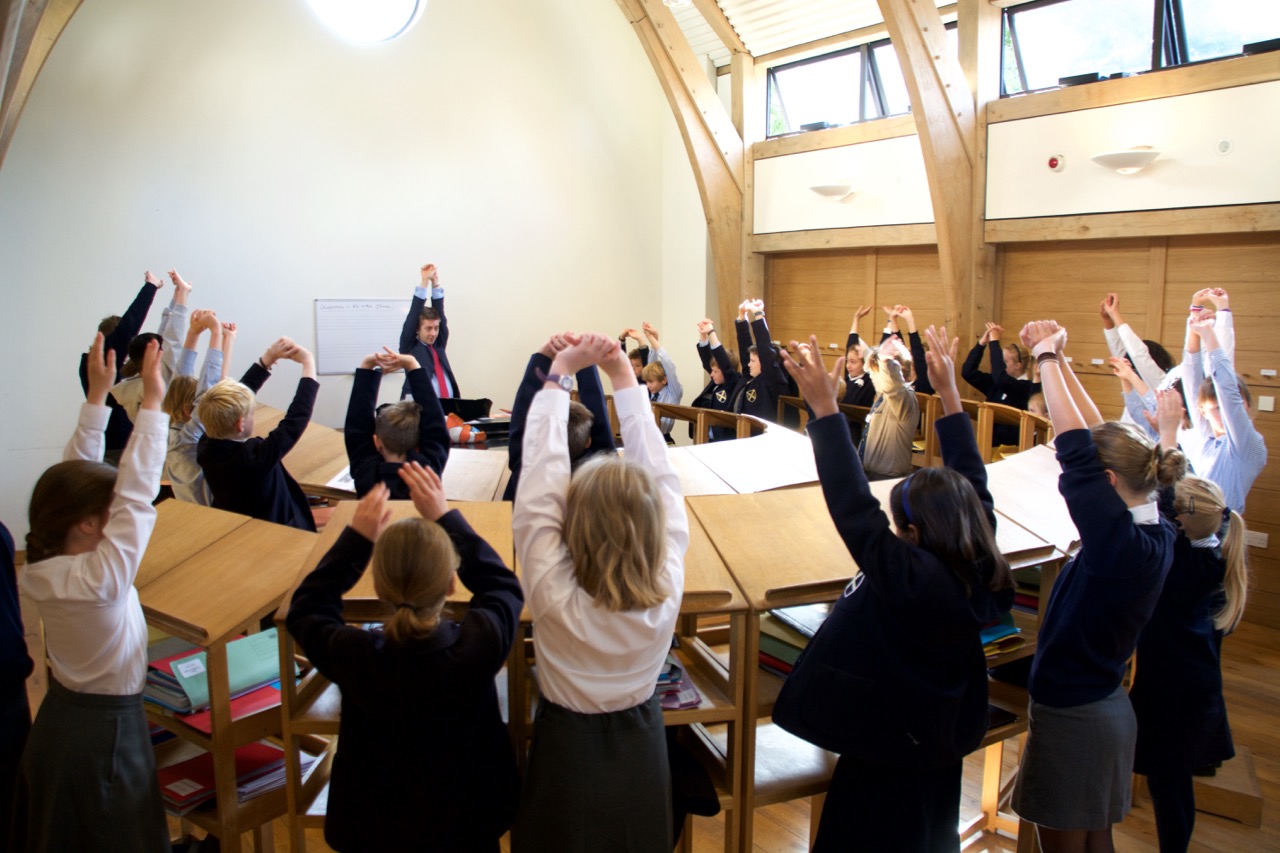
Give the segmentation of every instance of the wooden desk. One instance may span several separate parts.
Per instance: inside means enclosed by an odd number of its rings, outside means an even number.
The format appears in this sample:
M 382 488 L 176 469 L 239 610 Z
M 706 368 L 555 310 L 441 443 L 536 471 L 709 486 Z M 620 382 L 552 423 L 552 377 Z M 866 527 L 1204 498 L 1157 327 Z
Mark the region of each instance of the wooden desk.
M 734 490 L 699 458 L 691 453 L 689 447 L 668 446 L 669 459 L 680 480 L 682 494 L 688 497 L 712 494 L 734 494 Z
M 994 498 L 997 510 L 1004 516 L 1047 541 L 1063 554 L 1072 554 L 1079 548 L 1079 536 L 1064 500 L 1058 490 L 1058 480 L 1061 470 L 1052 449 L 1040 446 L 1008 457 L 987 467 L 989 488 Z
M 147 622 L 192 643 L 206 647 L 212 733 L 208 736 L 186 725 L 182 719 L 148 705 L 148 718 L 212 753 L 217 797 L 214 809 L 199 808 L 183 818 L 219 837 L 223 849 L 235 853 L 242 849 L 241 833 L 253 830 L 258 851 L 270 848 L 270 821 L 283 814 L 286 798 L 283 788 L 242 803 L 238 800 L 234 758 L 235 748 L 281 732 L 280 709 L 273 708 L 231 721 L 226 643 L 245 630 L 256 627 L 261 617 L 273 611 L 317 538 L 315 534 L 170 499 L 158 506 L 158 523 L 137 581 L 138 594 Z
M 442 478 L 446 496 L 451 501 L 475 502 L 500 500 L 504 475 L 507 469 L 508 453 L 504 450 L 488 450 L 462 449 L 455 447 L 451 450 Z M 510 539 L 509 529 L 506 536 Z M 508 512 L 508 527 L 510 517 Z

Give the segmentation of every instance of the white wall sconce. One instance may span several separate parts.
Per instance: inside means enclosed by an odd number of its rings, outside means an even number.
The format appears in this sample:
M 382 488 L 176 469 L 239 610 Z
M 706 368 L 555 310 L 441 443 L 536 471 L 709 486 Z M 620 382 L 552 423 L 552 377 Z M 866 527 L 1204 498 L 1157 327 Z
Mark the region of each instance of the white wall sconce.
M 851 197 L 854 193 L 852 185 L 848 183 L 839 183 L 837 184 L 826 184 L 811 186 L 810 190 L 818 195 L 835 202 L 839 202 Z
M 1151 164 L 1160 154 L 1159 150 L 1155 150 L 1150 146 L 1137 146 L 1131 149 L 1101 153 L 1092 156 L 1092 161 L 1105 168 L 1111 169 L 1122 175 L 1130 175 L 1141 171 Z
M 358 3 L 347 0 L 306 0 L 312 10 L 329 29 L 348 41 L 359 44 L 373 44 L 390 41 L 408 32 L 417 22 L 423 13 L 427 0 L 362 0 Z

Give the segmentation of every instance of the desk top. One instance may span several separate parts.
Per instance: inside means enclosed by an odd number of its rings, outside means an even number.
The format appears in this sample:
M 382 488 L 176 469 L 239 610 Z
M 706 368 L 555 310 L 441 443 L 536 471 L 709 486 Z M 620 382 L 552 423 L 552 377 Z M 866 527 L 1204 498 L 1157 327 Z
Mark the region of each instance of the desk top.
M 763 610 L 836 598 L 856 571 L 856 566 L 832 523 L 820 487 L 813 486 L 789 490 L 738 495 L 712 495 L 688 498 L 687 503 L 718 550 L 722 559 L 753 609 Z M 726 444 L 742 444 L 742 440 Z
M 247 518 L 220 537 L 209 538 L 227 526 L 226 512 L 188 505 L 200 512 L 193 514 L 184 509 L 163 515 L 162 548 L 156 558 L 156 567 L 180 556 L 176 544 L 178 537 L 188 534 L 189 555 L 161 574 L 152 573 L 147 583 L 138 586 L 139 597 L 147 622 L 202 647 L 222 641 L 275 608 L 296 577 L 300 565 L 312 548 L 318 535 L 267 522 Z
M 741 494 L 752 493 L 784 488 L 816 482 L 818 478 L 811 443 L 808 437 L 781 426 L 771 425 L 765 433 L 749 438 L 696 445 L 686 448 L 687 452 L 700 461 L 732 489 Z
M 668 447 L 668 456 L 680 480 L 682 494 L 686 497 L 705 495 L 736 494 L 735 490 L 719 476 L 698 457 L 690 452 L 692 448 L 688 446 Z
M 134 585 L 140 590 L 165 574 L 192 556 L 208 547 L 251 520 L 248 516 L 215 509 L 171 498 L 157 505 L 157 522 L 143 557 Z
M 1058 481 L 1061 470 L 1053 450 L 1043 445 L 1007 457 L 987 466 L 989 489 L 993 495 L 998 512 L 1052 545 L 1064 554 L 1072 554 L 1079 547 L 1079 536 L 1064 500 L 1058 490 Z
M 327 484 L 343 470 L 348 464 L 343 435 L 338 431 L 312 421 L 308 425 L 303 435 L 283 460 L 284 467 L 305 491 L 323 494 L 327 492 Z M 255 411 L 253 436 L 264 437 L 283 419 L 284 411 L 260 404 Z
M 480 450 L 454 447 L 450 452 L 442 479 L 446 496 L 451 501 L 480 502 L 500 500 L 501 496 L 499 490 L 508 462 L 508 453 L 503 450 Z M 509 528 L 506 536 L 510 539 Z M 508 529 L 510 516 L 508 511 Z

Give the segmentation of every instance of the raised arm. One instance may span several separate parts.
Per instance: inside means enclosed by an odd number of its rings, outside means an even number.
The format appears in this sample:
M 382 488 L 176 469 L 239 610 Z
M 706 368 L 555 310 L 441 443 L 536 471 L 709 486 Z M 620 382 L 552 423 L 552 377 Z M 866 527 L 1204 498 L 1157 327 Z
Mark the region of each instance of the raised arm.
M 996 324 L 988 322 L 985 331 L 976 344 L 969 352 L 961 368 L 961 376 L 968 384 L 984 395 L 990 394 L 992 386 L 991 375 L 981 370 L 981 361 L 991 337 L 992 330 Z
M 1085 429 L 1102 422 L 1101 417 L 1065 361 L 1062 353 L 1066 342 L 1066 331 L 1053 321 L 1035 321 L 1024 326 L 1021 337 L 1040 365 L 1042 387 L 1055 433 L 1059 435 L 1072 430 Z
M 430 280 L 427 269 L 435 270 L 432 265 L 423 265 L 420 271 L 421 277 L 421 284 L 415 288 L 414 293 L 406 318 L 402 327 L 399 344 L 399 352 L 408 353 L 417 341 L 418 332 L 421 315 L 431 294 L 429 290 Z
M 380 457 L 373 440 L 376 420 L 375 409 L 381 381 L 381 371 L 374 369 L 378 364 L 376 354 L 368 354 L 355 371 L 344 425 L 343 438 L 352 475 L 357 477 L 357 469 L 361 463 L 376 456 Z
M 609 419 L 607 403 L 597 367 L 593 365 L 577 372 L 576 376 L 579 401 L 592 413 L 593 421 L 590 435 L 591 447 L 595 453 L 602 450 L 615 450 L 615 445 L 612 427 Z
M 420 406 L 418 450 L 428 461 L 428 467 L 438 475 L 442 475 L 446 465 L 452 445 L 444 412 L 426 371 L 412 355 L 399 354 L 399 367 L 405 371 L 413 400 Z M 396 357 L 387 350 L 386 358 Z
M 949 338 L 946 328 L 937 329 L 931 326 L 925 332 L 931 345 L 926 357 L 928 376 L 942 403 L 943 417 L 937 421 L 937 432 L 945 466 L 965 476 L 973 486 L 994 530 L 996 523 L 993 499 L 987 486 L 987 472 L 977 445 L 970 419 L 963 411 L 955 375 L 955 358 L 958 351 L 959 338 Z
M 281 461 L 293 448 L 303 435 L 310 421 L 319 386 L 316 377 L 314 356 L 305 348 L 296 345 L 284 357 L 302 365 L 302 375 L 293 399 L 283 418 L 253 450 L 255 462 L 262 467 L 269 467 Z
M 86 359 L 86 401 L 81 407 L 76 428 L 63 453 L 63 461 L 77 460 L 102 461 L 105 447 L 105 432 L 111 411 L 106 407 L 107 396 L 116 378 L 116 353 L 105 346 L 105 336 L 100 332 L 95 335 Z

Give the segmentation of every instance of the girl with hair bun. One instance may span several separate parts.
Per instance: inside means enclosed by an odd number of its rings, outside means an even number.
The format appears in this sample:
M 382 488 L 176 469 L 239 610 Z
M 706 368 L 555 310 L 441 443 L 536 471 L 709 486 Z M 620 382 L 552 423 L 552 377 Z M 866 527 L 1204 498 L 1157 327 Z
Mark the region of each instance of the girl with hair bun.
M 1153 615 L 1138 640 L 1138 664 L 1129 697 L 1137 717 L 1138 731 L 1134 770 L 1146 776 L 1152 798 L 1161 853 L 1187 850 L 1195 822 L 1193 774 L 1231 758 L 1234 752 L 1222 689 L 1220 646 L 1222 633 L 1233 631 L 1243 614 L 1249 576 L 1245 559 L 1245 525 L 1239 514 L 1229 508 L 1221 489 L 1209 480 L 1188 476 L 1176 485 L 1171 508 L 1166 511 L 1178 527 L 1173 562 Z
M 500 714 L 494 679 L 510 653 L 524 599 L 519 582 L 495 551 L 470 526 L 459 512 L 448 508 L 440 478 L 430 469 L 409 461 L 399 471 L 421 516 L 390 523 L 387 485 L 378 482 L 361 501 L 350 525 L 293 595 L 286 626 L 321 673 L 339 686 L 342 696 L 339 744 L 332 771 L 324 839 L 335 850 L 495 851 L 514 818 L 519 781 L 513 748 Z M 390 612 L 381 630 L 366 630 L 343 623 L 341 597 L 357 583 L 372 559 L 374 588 Z M 442 609 L 458 578 L 474 593 L 465 616 L 459 622 L 443 618 Z
M 1028 685 L 1030 728 L 1012 804 L 1021 817 L 1036 824 L 1044 853 L 1112 850 L 1111 825 L 1122 820 L 1129 808 L 1136 726 L 1133 710 L 1121 686 L 1126 664 L 1155 606 L 1174 555 L 1174 529 L 1161 518 L 1153 495 L 1159 487 L 1173 485 L 1186 473 L 1186 460 L 1178 450 L 1163 450 L 1136 426 L 1104 421 L 1062 356 L 1067 331 L 1051 320 L 1028 323 L 1020 335 L 1038 361 L 1062 472 L 1058 485 L 1080 535 L 1081 548 L 1055 582 L 1040 627 Z

